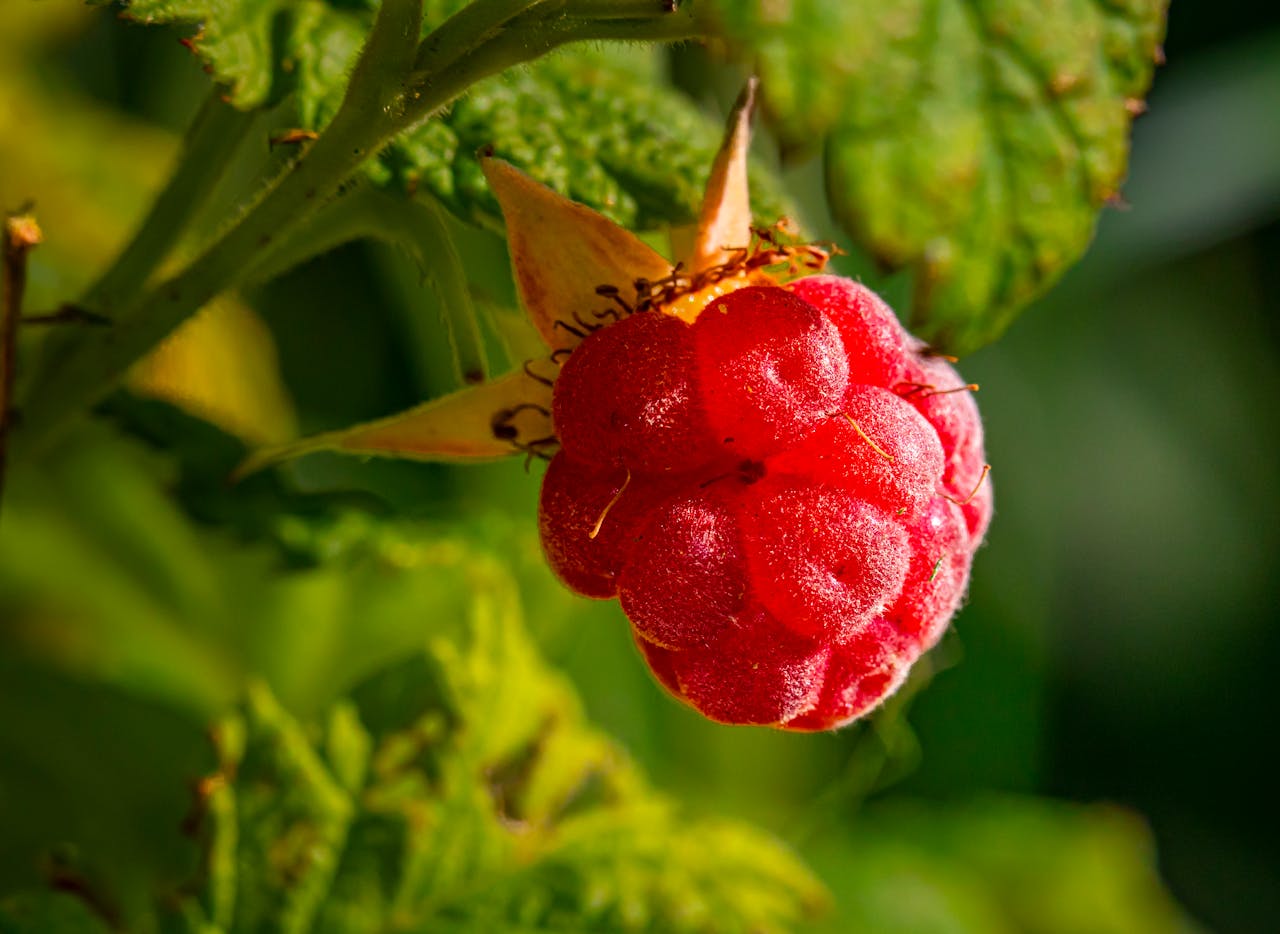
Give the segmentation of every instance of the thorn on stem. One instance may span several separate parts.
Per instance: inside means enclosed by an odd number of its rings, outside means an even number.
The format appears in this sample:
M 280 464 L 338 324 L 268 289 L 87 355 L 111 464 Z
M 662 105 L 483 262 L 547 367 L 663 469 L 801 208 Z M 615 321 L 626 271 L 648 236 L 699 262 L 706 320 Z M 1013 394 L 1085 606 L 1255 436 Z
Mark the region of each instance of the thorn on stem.
M 313 141 L 318 138 L 318 133 L 309 129 L 299 128 L 293 128 L 281 132 L 269 137 L 268 143 L 270 148 L 283 144 L 292 145 Z
M 22 306 L 27 276 L 27 257 L 31 250 L 43 241 L 42 231 L 30 212 L 32 205 L 28 204 L 18 213 L 8 215 L 4 220 L 2 249 L 3 255 L 3 279 L 0 283 L 0 488 L 2 488 L 7 451 L 7 435 L 10 425 L 16 361 L 17 329 L 22 317 Z
M 21 319 L 23 325 L 41 325 L 78 324 L 96 326 L 108 326 L 113 323 L 109 317 L 73 304 L 65 304 L 51 312 L 24 315 Z

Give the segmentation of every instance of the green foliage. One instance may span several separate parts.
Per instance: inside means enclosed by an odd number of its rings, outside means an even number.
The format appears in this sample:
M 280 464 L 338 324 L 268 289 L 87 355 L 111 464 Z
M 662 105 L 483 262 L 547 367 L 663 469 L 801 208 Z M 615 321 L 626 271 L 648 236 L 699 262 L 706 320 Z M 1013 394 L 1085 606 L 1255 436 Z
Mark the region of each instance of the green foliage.
M 497 208 L 473 153 L 490 144 L 496 153 L 556 190 L 593 207 L 631 229 L 644 230 L 695 221 L 707 174 L 720 140 L 721 127 L 663 83 L 661 57 L 652 50 L 614 48 L 609 50 L 577 49 L 557 54 L 527 69 L 482 82 L 446 114 L 407 135 L 389 160 L 397 170 L 432 191 L 461 216 L 493 222 L 498 216 Z M 777 185 L 766 171 L 758 170 L 752 176 L 754 214 L 767 224 L 787 212 Z
M 76 892 L 100 919 L 142 930 L 162 922 L 182 930 L 229 931 L 505 930 L 790 931 L 822 909 L 828 897 L 813 876 L 779 843 L 741 824 L 689 816 L 648 786 L 620 748 L 586 724 L 569 684 L 546 668 L 524 632 L 516 586 L 502 565 L 462 539 L 347 512 L 328 521 L 284 517 L 277 544 L 245 550 L 218 532 L 191 527 L 161 490 L 172 469 L 164 460 L 104 434 L 63 450 L 56 470 L 17 475 L 0 544 L 0 601 L 6 621 L 0 721 L 0 892 L 35 883 L 34 870 Z M 79 923 L 74 905 L 29 894 L 4 904 L 0 918 L 16 932 Z M 222 711 L 231 693 L 244 698 L 207 733 L 199 710 Z M 60 584 L 70 575 L 85 586 L 83 600 Z
M 289 0 L 232 0 L 220 3 L 207 0 L 120 0 L 128 17 L 146 24 L 179 22 L 199 25 L 191 44 L 219 82 L 227 85 L 231 102 L 245 110 L 280 100 L 297 89 L 314 111 L 317 102 L 342 91 L 349 69 L 368 31 L 377 3 L 364 0 L 348 3 L 313 0 L 300 4 Z M 433 4 L 436 23 L 466 3 L 455 2 Z
M 475 155 L 484 146 L 564 194 L 589 205 L 630 228 L 648 230 L 695 220 L 705 178 L 718 144 L 722 127 L 662 81 L 662 59 L 657 49 L 637 47 L 608 49 L 578 48 L 551 56 L 529 67 L 480 82 L 450 108 L 401 135 L 365 169 L 377 184 L 430 191 L 460 217 L 500 225 L 496 201 L 488 190 Z M 283 0 L 216 4 L 203 0 L 126 0 L 127 15 L 143 22 L 200 22 L 193 46 L 218 80 L 228 84 L 233 104 L 246 109 L 292 96 L 301 128 L 321 130 L 337 111 L 376 5 L 315 0 L 301 5 Z M 778 187 L 764 171 L 754 172 L 756 214 L 768 224 L 786 212 Z M 466 3 L 450 0 L 427 4 L 423 32 L 437 26 Z
M 1126 172 L 1130 123 L 1150 82 L 1163 32 L 1168 0 L 1061 0 L 1049 4 L 1026 0 L 894 0 L 801 0 L 788 4 L 718 1 L 715 20 L 760 72 L 765 107 L 784 147 L 799 150 L 825 149 L 828 198 L 834 213 L 859 244 L 890 268 L 910 266 L 918 270 L 912 324 L 921 335 L 954 352 L 966 353 L 996 338 L 1025 305 L 1045 291 L 1086 250 L 1100 209 L 1117 196 Z

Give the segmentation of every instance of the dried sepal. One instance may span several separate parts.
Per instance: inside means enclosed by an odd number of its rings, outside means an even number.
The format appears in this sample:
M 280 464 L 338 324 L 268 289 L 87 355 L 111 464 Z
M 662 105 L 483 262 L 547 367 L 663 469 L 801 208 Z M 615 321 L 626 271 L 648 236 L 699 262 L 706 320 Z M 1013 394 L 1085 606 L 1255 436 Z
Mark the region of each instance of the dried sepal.
M 694 244 L 683 265 L 696 277 L 710 269 L 730 262 L 735 253 L 747 247 L 752 241 L 752 221 L 748 177 L 748 160 L 751 120 L 753 114 L 757 81 L 753 76 L 742 91 L 727 122 L 725 137 L 715 159 L 704 196 Z
M 612 286 L 625 292 L 638 280 L 660 281 L 671 273 L 671 263 L 626 229 L 584 205 L 569 200 L 499 159 L 482 155 L 482 168 L 503 212 L 516 282 L 527 316 L 551 350 L 574 347 L 588 330 L 604 321 L 595 315 L 611 305 L 596 290 L 601 286 Z
M 537 456 L 550 456 L 556 447 L 550 419 L 551 390 L 521 370 L 483 385 L 464 389 L 392 416 L 337 431 L 323 433 L 282 445 L 261 449 L 250 456 L 236 472 L 241 477 L 271 465 L 306 454 L 322 451 L 436 461 L 462 461 L 500 458 L 521 451 Z

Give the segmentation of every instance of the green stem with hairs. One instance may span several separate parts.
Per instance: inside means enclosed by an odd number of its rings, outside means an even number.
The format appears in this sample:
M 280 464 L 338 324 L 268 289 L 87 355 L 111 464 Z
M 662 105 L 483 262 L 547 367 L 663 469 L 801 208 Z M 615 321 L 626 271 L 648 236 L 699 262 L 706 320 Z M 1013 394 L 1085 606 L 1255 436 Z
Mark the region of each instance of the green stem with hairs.
M 137 233 L 112 264 L 79 302 L 78 306 L 95 313 L 110 316 L 120 303 L 139 292 L 176 245 L 192 220 L 207 203 L 219 180 L 232 163 L 232 158 L 258 116 L 254 113 L 241 111 L 223 101 L 221 91 L 215 88 L 197 113 L 184 138 L 180 161 L 165 187 L 157 197 Z
M 65 332 L 50 344 L 25 402 L 21 444 L 36 452 L 47 447 L 75 416 L 103 396 L 136 360 L 231 283 L 243 280 L 269 259 L 272 246 L 290 237 L 333 197 L 362 164 L 396 136 L 431 116 L 477 81 L 573 41 L 616 38 L 669 41 L 696 36 L 698 25 L 687 11 L 672 12 L 660 1 L 649 18 L 593 19 L 588 13 L 599 8 L 599 0 L 546 0 L 518 3 L 507 0 L 481 0 L 457 14 L 419 44 L 423 0 L 384 0 L 352 76 L 343 104 L 319 137 L 265 191 L 225 233 L 178 274 L 121 305 L 111 328 Z M 442 32 L 451 42 L 437 41 Z

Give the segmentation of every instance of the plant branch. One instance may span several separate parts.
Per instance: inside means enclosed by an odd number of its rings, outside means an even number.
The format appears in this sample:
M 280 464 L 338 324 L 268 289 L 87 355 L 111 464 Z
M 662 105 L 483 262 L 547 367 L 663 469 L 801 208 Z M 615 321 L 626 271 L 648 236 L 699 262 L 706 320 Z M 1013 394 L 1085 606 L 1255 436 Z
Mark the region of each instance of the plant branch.
M 417 51 L 412 71 L 412 78 L 419 78 L 441 72 L 462 56 L 495 37 L 511 20 L 538 7 L 561 6 L 565 0 L 475 0 L 443 23 L 424 38 Z
M 229 284 L 242 280 L 269 259 L 271 248 L 300 229 L 368 159 L 400 133 L 425 120 L 479 80 L 574 41 L 617 38 L 672 41 L 698 34 L 690 12 L 658 3 L 648 15 L 636 18 L 591 19 L 586 14 L 602 8 L 598 0 L 478 0 L 419 43 L 423 0 L 384 0 L 352 77 L 341 107 L 316 141 L 282 173 L 231 227 L 184 270 L 120 307 L 114 326 L 87 334 L 59 334 L 50 342 L 27 401 L 21 441 L 36 450 L 48 444 L 72 417 L 103 395 L 136 360 Z M 628 0 L 621 7 L 639 8 Z
M 241 111 L 223 101 L 220 90 L 215 88 L 200 109 L 185 136 L 181 157 L 176 169 L 157 198 L 134 238 L 79 303 L 80 307 L 109 316 L 121 300 L 136 295 L 175 246 L 190 222 L 207 203 L 219 180 L 231 164 L 233 156 L 256 119 L 255 113 Z
M 423 0 L 387 0 L 381 6 L 361 56 L 354 69 L 346 97 L 327 129 L 308 150 L 292 161 L 236 223 L 179 274 L 145 292 L 119 310 L 113 326 L 88 338 L 82 333 L 64 332 L 51 335 L 28 397 L 21 441 L 38 450 L 49 443 L 74 415 L 106 393 L 134 362 L 218 293 L 250 271 L 263 253 L 283 232 L 301 225 L 393 133 L 394 115 L 404 108 L 391 97 L 403 94 L 402 75 L 418 44 Z
M 30 251 L 42 241 L 42 234 L 34 218 L 25 212 L 6 216 L 3 229 L 3 281 L 0 285 L 0 491 L 2 491 L 7 457 L 7 437 L 12 411 L 12 396 L 15 374 L 17 333 L 21 315 L 27 275 L 27 257 Z
M 681 12 L 681 7 L 685 8 L 686 15 L 690 4 L 687 0 L 683 3 L 678 0 L 569 0 L 572 11 L 570 15 L 598 20 L 620 19 L 645 20 L 657 17 L 666 18 Z

